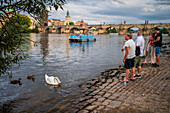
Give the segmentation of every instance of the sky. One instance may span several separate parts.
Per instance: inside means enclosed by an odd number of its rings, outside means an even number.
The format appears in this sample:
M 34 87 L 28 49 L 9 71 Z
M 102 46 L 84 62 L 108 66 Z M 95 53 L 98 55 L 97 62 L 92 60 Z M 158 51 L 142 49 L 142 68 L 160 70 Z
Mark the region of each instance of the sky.
M 108 24 L 109 23 L 116 24 L 120 24 L 122 19 L 122 21 L 126 21 L 127 24 L 133 24 L 144 23 L 146 19 L 150 23 L 170 23 L 170 0 L 66 0 L 67 3 L 63 6 L 64 10 L 58 9 L 59 10 L 52 9 L 49 14 L 49 18 L 52 19 L 59 19 L 63 21 L 65 20 L 65 19 L 66 14 L 68 9 L 71 17 L 71 21 L 75 22 L 79 20 L 84 20 L 86 23 L 91 24 L 99 24 L 104 23 Z

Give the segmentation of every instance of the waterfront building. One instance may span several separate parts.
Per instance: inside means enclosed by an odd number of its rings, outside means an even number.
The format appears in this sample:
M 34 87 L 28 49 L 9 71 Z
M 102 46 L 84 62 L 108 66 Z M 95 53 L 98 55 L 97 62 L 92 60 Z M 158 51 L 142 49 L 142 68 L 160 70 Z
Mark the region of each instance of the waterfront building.
M 60 21 L 56 24 L 59 26 L 60 26 L 64 25 L 64 21 Z
M 60 26 L 64 25 L 64 21 L 62 21 L 58 19 L 49 19 L 48 22 L 48 26 Z
M 74 24 L 77 25 L 84 26 L 85 25 L 89 25 L 82 20 L 80 21 L 78 21 Z

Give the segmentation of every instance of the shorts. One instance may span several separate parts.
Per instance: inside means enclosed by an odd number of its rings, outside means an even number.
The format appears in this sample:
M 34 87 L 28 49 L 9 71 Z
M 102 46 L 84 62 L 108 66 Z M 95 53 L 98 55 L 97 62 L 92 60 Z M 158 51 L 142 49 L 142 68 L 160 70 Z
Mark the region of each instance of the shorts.
M 160 53 L 161 47 L 155 47 L 155 55 L 160 55 Z
M 127 69 L 131 69 L 130 68 L 134 67 L 134 58 L 130 59 L 126 59 L 125 61 L 125 65 L 123 66 Z
M 138 68 L 136 67 L 141 66 L 141 56 L 136 56 L 135 59 L 135 67 Z

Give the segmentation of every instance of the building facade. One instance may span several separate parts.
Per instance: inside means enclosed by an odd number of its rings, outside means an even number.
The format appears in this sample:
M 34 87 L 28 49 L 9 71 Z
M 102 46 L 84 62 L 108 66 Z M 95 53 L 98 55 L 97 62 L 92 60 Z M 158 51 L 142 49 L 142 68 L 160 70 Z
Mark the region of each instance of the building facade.
M 58 19 L 49 19 L 48 22 L 48 26 L 60 26 L 64 25 L 64 21 L 62 21 Z
M 81 21 L 78 21 L 74 24 L 76 25 L 78 25 L 83 26 L 88 24 L 86 23 L 85 23 L 82 19 Z

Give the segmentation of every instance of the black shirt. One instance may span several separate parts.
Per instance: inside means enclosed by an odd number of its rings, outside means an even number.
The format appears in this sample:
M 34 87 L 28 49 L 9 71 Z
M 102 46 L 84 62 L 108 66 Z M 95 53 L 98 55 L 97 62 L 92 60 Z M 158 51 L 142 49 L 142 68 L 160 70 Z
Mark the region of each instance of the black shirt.
M 157 47 L 162 47 L 162 34 L 160 33 L 158 33 L 155 38 L 156 41 L 157 37 L 160 37 L 160 40 L 158 42 L 154 42 L 156 48 Z

